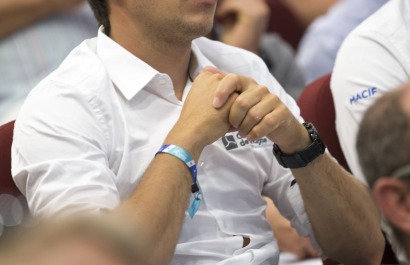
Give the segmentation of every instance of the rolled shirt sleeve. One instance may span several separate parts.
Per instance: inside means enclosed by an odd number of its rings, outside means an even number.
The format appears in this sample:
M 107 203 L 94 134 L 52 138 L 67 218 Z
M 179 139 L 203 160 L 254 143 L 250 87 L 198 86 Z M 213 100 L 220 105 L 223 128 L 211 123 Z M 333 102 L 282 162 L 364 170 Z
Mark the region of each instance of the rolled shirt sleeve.
M 114 208 L 119 204 L 120 199 L 115 180 L 116 176 L 109 166 L 110 138 L 109 130 L 104 121 L 103 111 L 99 108 L 98 97 L 92 94 L 86 95 L 79 90 L 57 83 L 50 81 L 39 85 L 41 89 L 35 89 L 28 98 L 15 124 L 14 139 L 12 150 L 12 173 L 17 186 L 27 198 L 30 210 L 37 216 L 46 215 L 63 211 L 95 211 Z

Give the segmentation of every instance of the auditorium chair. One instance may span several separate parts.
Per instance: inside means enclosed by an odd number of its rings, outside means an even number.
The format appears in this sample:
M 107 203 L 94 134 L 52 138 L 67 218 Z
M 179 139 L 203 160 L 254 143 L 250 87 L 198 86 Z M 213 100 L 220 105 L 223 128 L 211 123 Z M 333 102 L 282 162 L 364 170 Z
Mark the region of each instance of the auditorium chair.
M 23 196 L 19 190 L 16 186 L 12 178 L 11 171 L 11 148 L 13 136 L 14 121 L 13 121 L 0 126 L 0 194 L 8 194 L 12 195 L 16 197 Z
M 330 88 L 331 74 L 327 74 L 313 82 L 304 89 L 297 102 L 301 111 L 301 115 L 305 120 L 313 123 L 327 146 L 330 153 L 346 170 L 350 172 L 349 168 L 341 148 L 336 131 L 336 127 L 335 123 L 336 119 L 335 112 L 334 103 Z M 396 257 L 391 248 L 390 244 L 386 241 L 385 251 L 383 257 L 382 264 L 398 264 Z M 324 265 L 329 265 L 340 264 L 331 260 L 324 261 Z
M 2 233 L 0 233 L 0 243 L 7 242 L 8 235 L 12 234 L 17 225 L 22 221 L 27 220 L 30 215 L 29 212 L 26 200 L 13 181 L 11 173 L 11 148 L 13 136 L 14 122 L 13 121 L 0 126 L 0 194 L 1 198 L 0 203 L 0 214 L 2 214 L 2 220 L 7 220 L 6 224 L 2 224 Z M 12 223 L 14 225 L 7 224 L 10 220 L 20 220 Z M 18 199 L 18 206 L 15 204 Z M 14 219 L 18 217 L 23 219 Z M 6 195 L 12 195 L 10 196 L 4 196 Z M 16 210 L 18 210 L 18 215 L 16 211 Z

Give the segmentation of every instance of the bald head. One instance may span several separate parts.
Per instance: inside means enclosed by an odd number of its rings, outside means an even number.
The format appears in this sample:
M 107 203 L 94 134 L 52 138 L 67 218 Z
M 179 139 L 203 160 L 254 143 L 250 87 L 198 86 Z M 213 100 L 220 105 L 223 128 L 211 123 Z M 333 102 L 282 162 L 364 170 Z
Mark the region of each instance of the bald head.
M 410 84 L 407 84 L 402 87 L 386 94 L 378 100 L 367 111 L 360 125 L 357 140 L 357 150 L 361 166 L 370 186 L 372 186 L 379 177 L 384 177 L 389 176 L 398 168 L 410 163 L 410 128 L 409 124 L 410 118 Z

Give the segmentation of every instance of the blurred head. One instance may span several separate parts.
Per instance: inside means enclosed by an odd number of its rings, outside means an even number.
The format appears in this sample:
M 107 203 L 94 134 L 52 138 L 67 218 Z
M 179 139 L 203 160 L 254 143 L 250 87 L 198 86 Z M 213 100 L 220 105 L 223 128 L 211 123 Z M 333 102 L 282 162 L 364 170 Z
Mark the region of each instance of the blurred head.
M 206 35 L 212 29 L 214 15 L 217 3 L 217 0 L 114 0 L 88 0 L 100 24 L 104 26 L 106 35 L 109 35 L 116 30 L 126 28 L 130 30 L 137 30 L 145 36 L 155 36 L 158 38 L 165 39 L 170 42 L 192 40 L 198 37 Z M 132 31 L 128 33 L 132 36 Z
M 410 251 L 410 137 L 410 85 L 408 84 L 403 87 L 385 95 L 376 102 L 373 106 L 369 108 L 364 117 L 359 129 L 357 141 L 357 149 L 361 166 L 371 188 L 377 205 L 391 224 L 395 232 L 397 239 L 404 247 L 409 255 Z
M 9 241 L 6 247 L 3 246 L 0 252 L 0 258 L 5 264 L 16 265 L 51 265 L 58 264 L 81 265 L 87 264 L 110 265 L 131 265 L 144 264 L 137 259 L 140 258 L 136 253 L 138 248 L 134 241 L 129 239 L 130 230 L 127 237 L 117 228 L 106 222 L 88 219 L 77 219 L 79 220 L 61 223 L 51 223 L 28 230 L 22 231 L 22 234 Z

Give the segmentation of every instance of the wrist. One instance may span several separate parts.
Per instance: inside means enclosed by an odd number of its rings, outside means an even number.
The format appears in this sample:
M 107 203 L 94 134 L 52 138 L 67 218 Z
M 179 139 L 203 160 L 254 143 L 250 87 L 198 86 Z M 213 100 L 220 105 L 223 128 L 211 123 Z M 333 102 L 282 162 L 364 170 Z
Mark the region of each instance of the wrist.
M 180 126 L 176 125 L 169 133 L 164 142 L 166 144 L 171 144 L 179 146 L 185 150 L 191 155 L 195 162 L 198 162 L 201 153 L 204 148 L 207 145 L 200 141 L 198 137 L 199 134 L 195 134 L 195 130 L 190 130 L 189 128 L 183 127 L 180 130 Z
M 312 143 L 312 139 L 310 137 L 308 132 L 305 127 L 302 124 L 296 129 L 298 132 L 295 137 L 293 137 L 294 140 L 284 144 L 279 144 L 278 142 L 278 145 L 281 151 L 285 154 L 293 154 L 299 152 L 303 150 Z

